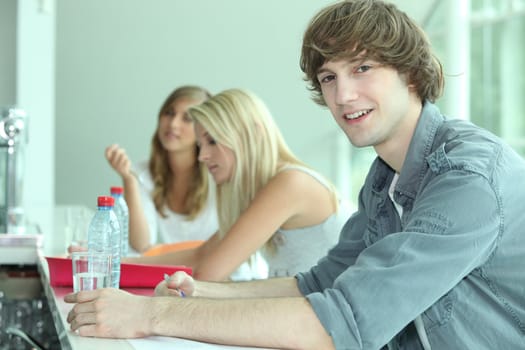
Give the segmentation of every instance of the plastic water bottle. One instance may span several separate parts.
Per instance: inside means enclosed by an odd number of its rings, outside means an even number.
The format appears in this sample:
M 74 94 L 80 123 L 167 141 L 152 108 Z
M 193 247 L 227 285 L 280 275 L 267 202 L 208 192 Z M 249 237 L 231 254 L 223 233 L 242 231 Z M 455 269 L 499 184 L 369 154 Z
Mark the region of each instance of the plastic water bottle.
M 114 211 L 118 219 L 120 224 L 121 234 L 121 257 L 124 257 L 128 255 L 128 251 L 129 243 L 128 244 L 129 236 L 129 212 L 128 207 L 123 195 L 123 188 L 121 187 L 114 186 L 110 188 L 111 195 L 115 200 L 114 207 Z
M 112 256 L 111 278 L 110 287 L 119 288 L 120 276 L 120 262 L 121 238 L 119 222 L 117 217 L 113 210 L 114 202 L 114 198 L 110 196 L 99 196 L 97 200 L 98 207 L 90 223 L 88 230 L 88 251 L 96 251 L 110 253 Z

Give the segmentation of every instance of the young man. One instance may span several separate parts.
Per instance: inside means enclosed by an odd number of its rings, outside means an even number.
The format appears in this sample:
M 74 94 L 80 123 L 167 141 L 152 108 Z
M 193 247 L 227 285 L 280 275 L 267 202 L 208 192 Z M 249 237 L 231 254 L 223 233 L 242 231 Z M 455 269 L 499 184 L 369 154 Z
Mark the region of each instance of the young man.
M 242 283 L 204 283 L 179 273 L 156 288 L 159 295 L 176 295 L 179 288 L 191 297 L 145 298 L 110 289 L 72 294 L 65 300 L 76 304 L 69 315 L 70 326 L 82 335 L 108 337 L 136 337 L 157 334 L 198 339 L 211 342 L 281 348 L 316 349 L 509 349 L 521 348 L 525 342 L 525 243 L 523 206 L 525 190 L 521 180 L 525 171 L 525 161 L 495 136 L 465 121 L 446 119 L 432 103 L 441 94 L 443 83 L 441 65 L 432 54 L 425 35 L 417 25 L 392 5 L 378 1 L 350 0 L 327 7 L 312 20 L 304 36 L 301 63 L 317 102 L 327 107 L 354 146 L 373 146 L 377 155 L 359 197 L 359 208 L 344 227 L 338 244 L 309 271 L 290 278 Z

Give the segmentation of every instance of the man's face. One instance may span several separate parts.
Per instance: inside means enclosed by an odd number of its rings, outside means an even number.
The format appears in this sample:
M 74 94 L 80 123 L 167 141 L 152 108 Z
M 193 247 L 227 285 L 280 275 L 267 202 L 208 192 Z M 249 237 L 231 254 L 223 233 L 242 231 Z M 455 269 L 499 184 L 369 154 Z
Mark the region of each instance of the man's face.
M 337 123 L 346 134 L 352 144 L 358 147 L 373 146 L 378 154 L 402 140 L 410 140 L 419 112 L 415 113 L 414 104 L 422 105 L 414 91 L 399 74 L 396 70 L 372 60 L 367 60 L 361 57 L 354 61 L 342 60 L 325 62 L 320 68 L 317 76 L 325 102 Z

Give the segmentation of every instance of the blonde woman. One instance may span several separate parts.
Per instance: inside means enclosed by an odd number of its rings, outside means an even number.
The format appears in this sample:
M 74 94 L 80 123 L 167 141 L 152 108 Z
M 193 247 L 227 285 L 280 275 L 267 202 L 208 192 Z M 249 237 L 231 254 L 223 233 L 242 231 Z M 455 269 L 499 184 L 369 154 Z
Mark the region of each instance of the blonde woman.
M 250 266 L 258 267 L 253 261 L 254 254 L 259 251 L 268 262 L 269 276 L 292 276 L 298 272 L 307 270 L 335 244 L 340 231 L 349 214 L 346 205 L 342 205 L 332 185 L 320 175 L 308 167 L 291 152 L 264 103 L 252 93 L 242 90 L 227 90 L 189 109 L 189 115 L 193 119 L 199 148 L 199 159 L 208 169 L 215 181 L 217 188 L 217 205 L 220 229 L 204 244 L 198 248 L 142 259 L 142 262 L 186 265 L 194 267 L 194 278 L 202 280 L 224 280 L 245 261 L 251 261 Z
M 125 198 L 130 211 L 129 228 L 129 239 L 131 248 L 138 253 L 143 253 L 155 243 L 169 243 L 193 240 L 206 240 L 218 230 L 214 184 L 210 183 L 208 173 L 205 166 L 198 162 L 198 151 L 193 124 L 187 113 L 187 109 L 208 99 L 212 95 L 206 90 L 197 86 L 181 86 L 170 93 L 162 105 L 158 114 L 157 127 L 152 137 L 150 161 L 132 165 L 124 149 L 114 144 L 107 148 L 105 154 L 110 165 L 122 178 Z

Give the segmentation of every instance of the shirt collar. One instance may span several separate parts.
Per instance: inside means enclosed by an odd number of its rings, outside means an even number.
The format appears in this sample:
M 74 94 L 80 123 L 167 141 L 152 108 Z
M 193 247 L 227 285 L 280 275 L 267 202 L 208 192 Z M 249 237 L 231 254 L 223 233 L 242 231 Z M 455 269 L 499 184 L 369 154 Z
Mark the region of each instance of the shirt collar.
M 429 101 L 425 101 L 407 152 L 405 160 L 403 164 L 396 189 L 405 195 L 414 198 L 416 194 L 425 173 L 426 173 L 428 166 L 426 159 L 432 151 L 433 145 L 437 130 L 441 126 L 445 119 L 437 107 Z

